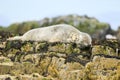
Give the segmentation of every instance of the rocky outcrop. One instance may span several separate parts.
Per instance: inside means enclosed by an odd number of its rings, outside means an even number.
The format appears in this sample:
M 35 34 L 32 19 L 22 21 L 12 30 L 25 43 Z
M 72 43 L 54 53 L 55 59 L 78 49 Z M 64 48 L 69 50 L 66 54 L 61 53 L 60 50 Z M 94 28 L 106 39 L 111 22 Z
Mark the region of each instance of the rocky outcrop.
M 56 42 L 58 43 L 38 42 L 28 41 L 22 42 L 24 41 L 15 40 L 17 41 L 8 41 L 0 42 L 1 46 L 0 47 L 0 80 L 30 80 L 28 79 L 35 80 L 120 80 L 120 53 L 119 48 L 120 48 L 119 44 L 117 40 L 108 40 L 104 41 L 94 42 L 93 43 L 92 47 L 81 47 L 77 44 L 73 43 L 64 43 Z

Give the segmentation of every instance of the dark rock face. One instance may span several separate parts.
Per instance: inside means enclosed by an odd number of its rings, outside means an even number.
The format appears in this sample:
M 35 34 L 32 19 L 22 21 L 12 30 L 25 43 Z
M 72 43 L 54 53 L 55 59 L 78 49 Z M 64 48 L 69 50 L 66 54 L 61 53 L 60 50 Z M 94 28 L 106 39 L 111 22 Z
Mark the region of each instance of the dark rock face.
M 4 41 L 8 38 L 13 36 L 14 35 L 10 32 L 6 31 L 0 31 L 0 41 Z
M 120 44 L 120 27 L 119 27 L 116 33 L 117 38 Z

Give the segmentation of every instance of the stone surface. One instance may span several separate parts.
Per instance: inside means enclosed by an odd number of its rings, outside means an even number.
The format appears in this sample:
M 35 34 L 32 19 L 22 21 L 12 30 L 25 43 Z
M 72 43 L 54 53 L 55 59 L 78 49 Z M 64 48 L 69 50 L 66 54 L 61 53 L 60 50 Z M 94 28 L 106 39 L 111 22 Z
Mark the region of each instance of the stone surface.
M 120 80 L 120 68 L 119 43 L 116 41 L 118 40 L 108 40 L 100 42 L 94 43 L 93 43 L 92 47 L 87 48 L 87 47 L 82 48 L 78 45 L 74 43 L 56 43 L 38 42 L 34 42 L 28 41 L 24 42 L 20 41 L 5 41 L 4 44 L 1 41 L 0 44 L 1 44 L 0 49 L 1 54 L 0 55 L 0 80 Z

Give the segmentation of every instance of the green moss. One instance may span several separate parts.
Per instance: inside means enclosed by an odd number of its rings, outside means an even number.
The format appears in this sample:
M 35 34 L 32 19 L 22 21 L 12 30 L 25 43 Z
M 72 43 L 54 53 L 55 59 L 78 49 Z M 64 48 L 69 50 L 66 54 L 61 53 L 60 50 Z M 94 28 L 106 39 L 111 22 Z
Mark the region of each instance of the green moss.
M 51 80 L 53 79 L 42 78 L 42 80 Z
M 10 72 L 11 68 L 11 66 L 7 65 L 0 65 L 0 75 L 7 74 Z M 9 64 L 9 63 L 8 62 L 8 64 Z
M 36 46 L 36 51 L 41 52 L 45 52 L 49 49 L 48 48 L 47 42 L 41 42 L 37 45 Z
M 21 47 L 21 51 L 24 52 L 34 51 L 33 50 L 33 44 L 29 43 L 31 42 L 26 42 L 26 44 L 25 44 Z
M 73 53 L 80 53 L 82 51 L 78 48 L 74 48 Z
M 4 63 L 9 62 L 12 61 L 8 58 L 3 58 L 5 59 L 0 59 L 0 63 L 6 62 Z
M 97 46 L 93 46 L 92 53 L 92 55 L 100 54 L 112 56 L 116 56 L 116 53 L 115 52 L 111 47 L 107 46 L 95 45 Z
M 73 48 L 72 44 L 68 44 L 67 43 L 65 52 L 68 54 L 74 53 L 73 52 Z
M 48 49 L 48 51 L 52 52 L 56 52 L 63 53 L 65 52 L 65 44 L 63 43 L 50 43 Z

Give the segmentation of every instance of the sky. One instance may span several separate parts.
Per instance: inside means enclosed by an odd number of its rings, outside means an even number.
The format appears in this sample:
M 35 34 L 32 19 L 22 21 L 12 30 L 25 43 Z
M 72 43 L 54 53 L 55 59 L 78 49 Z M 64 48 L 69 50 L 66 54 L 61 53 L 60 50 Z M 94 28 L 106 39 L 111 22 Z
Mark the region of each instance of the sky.
M 64 15 L 75 14 L 82 16 L 83 15 L 88 15 L 89 17 L 93 17 L 97 18 L 100 22 L 105 22 L 110 24 L 112 28 L 112 29 L 116 30 L 120 24 L 120 0 L 0 0 L 0 25 L 4 26 L 8 26 L 13 23 L 18 22 L 28 21 L 35 20 L 40 20 L 46 17 L 50 18 Z

